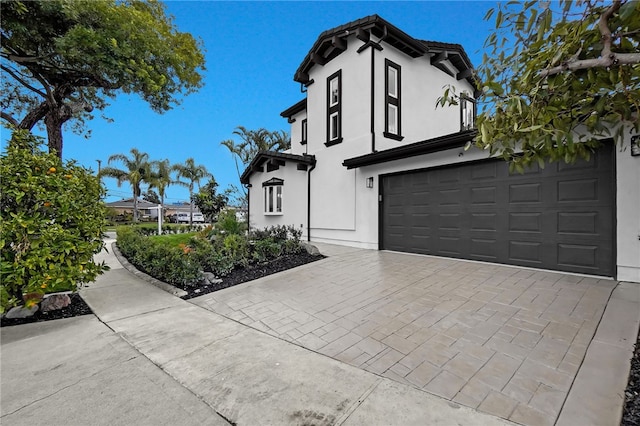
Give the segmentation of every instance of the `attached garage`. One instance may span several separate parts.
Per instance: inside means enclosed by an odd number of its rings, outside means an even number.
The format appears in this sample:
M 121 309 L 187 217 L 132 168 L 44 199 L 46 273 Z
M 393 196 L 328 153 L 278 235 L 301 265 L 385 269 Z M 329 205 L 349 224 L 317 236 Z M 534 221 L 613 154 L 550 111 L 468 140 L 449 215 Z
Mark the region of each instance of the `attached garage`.
M 561 163 L 547 164 L 545 168 L 533 167 L 523 174 L 509 173 L 508 164 L 501 160 L 488 160 L 380 176 L 380 249 L 476 260 L 604 276 L 615 276 L 615 175 L 612 146 L 607 146 L 599 151 L 590 161 L 579 161 L 572 165 Z

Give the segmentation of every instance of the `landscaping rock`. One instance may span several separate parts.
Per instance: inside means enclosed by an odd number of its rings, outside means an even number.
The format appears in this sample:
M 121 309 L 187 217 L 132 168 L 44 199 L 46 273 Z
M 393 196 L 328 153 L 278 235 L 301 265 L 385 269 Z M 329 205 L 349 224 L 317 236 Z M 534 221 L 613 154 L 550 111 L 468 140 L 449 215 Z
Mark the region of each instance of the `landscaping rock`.
M 213 284 L 218 284 L 222 282 L 222 279 L 217 278 L 213 273 L 209 272 L 203 272 L 204 279 L 206 283 Z
M 31 308 L 27 308 L 20 306 L 14 307 L 7 312 L 4 318 L 11 319 L 18 319 L 27 318 L 33 316 L 39 309 L 39 305 L 35 305 Z
M 301 242 L 302 247 L 306 250 L 308 254 L 315 256 L 320 255 L 320 253 L 319 249 L 315 246 L 307 242 Z
M 71 299 L 68 294 L 55 294 L 45 298 L 40 304 L 40 308 L 43 312 L 47 312 L 56 310 L 61 309 L 67 307 L 71 303 Z

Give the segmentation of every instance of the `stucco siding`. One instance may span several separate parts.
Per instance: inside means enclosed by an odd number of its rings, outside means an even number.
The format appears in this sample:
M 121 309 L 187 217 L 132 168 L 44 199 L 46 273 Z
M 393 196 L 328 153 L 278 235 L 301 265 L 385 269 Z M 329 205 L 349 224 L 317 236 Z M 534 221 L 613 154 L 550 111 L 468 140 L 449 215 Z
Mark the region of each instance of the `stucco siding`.
M 304 238 L 306 239 L 307 221 L 307 172 L 297 170 L 295 162 L 287 161 L 285 166 L 281 166 L 278 170 L 270 172 L 257 172 L 251 175 L 250 200 L 250 209 L 249 218 L 251 229 L 280 225 L 291 225 L 303 231 Z M 284 179 L 282 199 L 283 214 L 264 214 L 264 190 L 262 183 L 273 178 Z
M 634 157 L 630 155 L 630 135 L 626 134 L 625 149 L 616 148 L 616 172 L 617 190 L 616 194 L 617 214 L 617 280 L 628 281 L 640 283 L 640 157 Z

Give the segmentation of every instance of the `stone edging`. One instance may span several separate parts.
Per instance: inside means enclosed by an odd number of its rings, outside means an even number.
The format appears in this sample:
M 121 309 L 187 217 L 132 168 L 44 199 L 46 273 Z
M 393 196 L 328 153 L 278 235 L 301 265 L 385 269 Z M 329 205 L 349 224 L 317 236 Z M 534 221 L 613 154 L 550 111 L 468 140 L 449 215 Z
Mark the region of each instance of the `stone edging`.
M 177 297 L 183 297 L 189 294 L 185 291 L 169 284 L 152 277 L 144 272 L 140 271 L 123 256 L 117 247 L 114 241 L 111 246 L 113 253 L 124 268 L 139 278 Z

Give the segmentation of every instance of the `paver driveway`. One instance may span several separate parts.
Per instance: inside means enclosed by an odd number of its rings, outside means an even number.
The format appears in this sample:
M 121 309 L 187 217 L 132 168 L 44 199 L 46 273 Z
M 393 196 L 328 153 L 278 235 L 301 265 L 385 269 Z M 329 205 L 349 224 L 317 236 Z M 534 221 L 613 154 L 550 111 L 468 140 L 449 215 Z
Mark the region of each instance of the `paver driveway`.
M 416 255 L 319 245 L 322 252 L 330 257 L 321 261 L 191 300 L 196 304 L 285 340 L 361 368 L 425 390 L 467 406 L 523 424 L 554 424 L 604 311 L 616 281 Z

